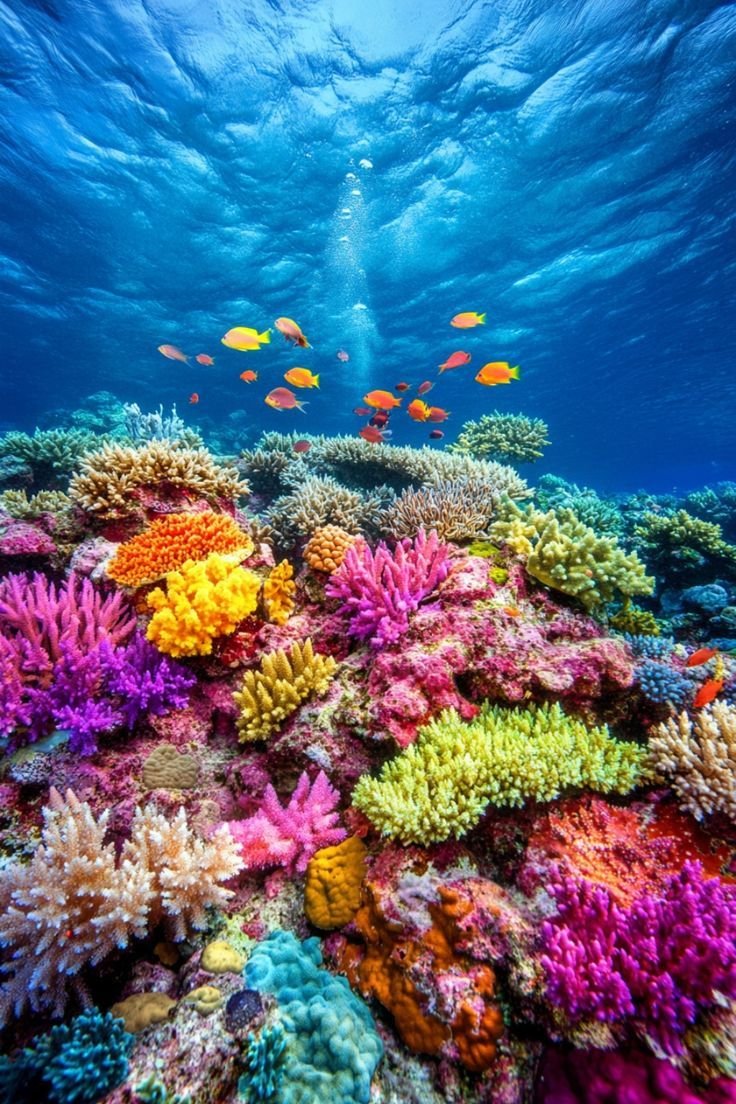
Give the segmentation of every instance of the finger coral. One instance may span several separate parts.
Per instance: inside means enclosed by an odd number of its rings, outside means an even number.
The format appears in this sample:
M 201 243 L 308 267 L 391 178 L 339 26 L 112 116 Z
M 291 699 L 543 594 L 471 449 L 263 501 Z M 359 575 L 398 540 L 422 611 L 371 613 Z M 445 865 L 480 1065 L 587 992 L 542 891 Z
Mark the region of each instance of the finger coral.
M 497 506 L 492 497 L 483 494 L 483 489 L 472 480 L 440 483 L 434 486 L 418 489 L 407 488 L 385 512 L 382 525 L 384 532 L 398 538 L 413 537 L 422 529 L 436 531 L 439 538 L 464 543 L 475 540 L 484 535 Z
M 419 730 L 416 742 L 384 766 L 378 779 L 363 775 L 352 794 L 353 805 L 364 813 L 381 833 L 407 843 L 430 843 L 461 836 L 477 823 L 487 806 L 521 806 L 528 800 L 551 801 L 568 789 L 590 788 L 603 792 L 628 793 L 642 778 L 644 750 L 635 744 L 613 740 L 606 726 L 589 728 L 580 721 L 563 713 L 558 704 L 511 711 L 484 703 L 477 717 L 467 724 L 450 708 Z
M 107 565 L 107 575 L 120 585 L 135 588 L 157 581 L 171 571 L 180 569 L 187 560 L 202 561 L 212 552 L 223 554 L 239 553 L 243 560 L 253 551 L 253 542 L 228 515 L 205 512 L 172 514 L 155 521 L 145 530 L 121 545 Z
M 293 567 L 287 560 L 283 560 L 272 569 L 264 582 L 262 590 L 262 597 L 266 619 L 277 625 L 284 625 L 295 608 L 294 596 L 296 585 L 293 580 Z
M 238 624 L 256 609 L 260 584 L 259 576 L 239 566 L 239 553 L 225 556 L 213 551 L 201 562 L 187 561 L 180 570 L 167 573 L 165 590 L 158 587 L 147 596 L 147 604 L 154 612 L 147 630 L 147 637 L 160 651 L 176 657 L 211 654 L 213 639 L 233 632 Z
M 680 800 L 680 805 L 699 820 L 712 813 L 721 812 L 736 822 L 736 706 L 722 701 L 717 701 L 696 714 L 692 721 L 685 711 L 678 716 L 656 726 L 649 736 L 650 765 L 659 776 L 666 779 Z
M 511 550 L 524 559 L 527 572 L 547 586 L 576 598 L 589 610 L 611 601 L 620 593 L 627 596 L 652 593 L 655 580 L 645 575 L 645 567 L 634 553 L 626 554 L 612 537 L 601 537 L 581 522 L 572 511 L 567 509 L 551 510 L 543 513 L 530 506 L 523 510 L 509 503 L 505 516 L 494 523 L 490 531 L 491 539 L 505 543 Z
M 468 455 L 480 459 L 489 459 L 501 463 L 532 462 L 542 457 L 544 448 L 550 443 L 547 436 L 549 428 L 542 419 L 529 417 L 519 414 L 502 414 L 495 411 L 491 414 L 483 414 L 479 420 L 465 422 L 456 441 L 448 446 L 449 451 Z
M 312 569 L 329 573 L 335 571 L 342 563 L 348 548 L 357 540 L 355 535 L 336 525 L 327 525 L 316 529 L 304 549 L 304 559 Z
M 237 723 L 241 741 L 265 740 L 312 693 L 320 694 L 325 691 L 337 668 L 335 660 L 330 656 L 323 656 L 314 652 L 311 639 L 307 639 L 303 645 L 296 641 L 287 652 L 280 649 L 263 657 L 260 671 L 246 671 L 241 689 L 232 695 L 240 711 Z
M 47 1007 L 56 1015 L 61 1013 L 72 990 L 84 1004 L 89 1003 L 83 971 L 145 933 L 163 918 L 180 939 L 189 927 L 203 927 L 206 906 L 223 903 L 231 893 L 220 885 L 241 869 L 237 848 L 223 826 L 209 842 L 202 841 L 189 828 L 183 808 L 171 823 L 153 810 L 137 811 L 131 836 L 118 860 L 113 842 L 105 843 L 109 811 L 96 820 L 87 803 L 80 803 L 70 790 L 64 799 L 52 787 L 49 805 L 45 808 L 42 841 L 28 864 L 8 863 L 0 872 L 0 946 L 6 949 L 1 971 L 11 976 L 0 989 L 0 1015 L 6 1016 L 11 1007 L 18 1016 L 27 1004 L 35 1011 Z

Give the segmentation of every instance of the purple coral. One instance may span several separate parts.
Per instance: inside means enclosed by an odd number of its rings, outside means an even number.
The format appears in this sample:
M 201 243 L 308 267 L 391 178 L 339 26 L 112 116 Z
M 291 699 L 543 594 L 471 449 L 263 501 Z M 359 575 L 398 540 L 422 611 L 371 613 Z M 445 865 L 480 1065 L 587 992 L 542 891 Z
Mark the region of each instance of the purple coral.
M 375 649 L 394 643 L 408 630 L 410 613 L 448 576 L 451 567 L 448 546 L 441 544 L 434 529 L 428 536 L 421 529 L 415 538 L 400 541 L 393 552 L 381 541 L 374 551 L 363 541 L 355 542 L 348 550 L 341 566 L 331 577 L 325 591 L 328 597 L 341 599 L 340 613 L 349 617 L 348 633 L 361 639 L 367 639 Z
M 272 785 L 267 786 L 260 808 L 254 815 L 244 820 L 226 822 L 231 834 L 240 846 L 246 870 L 278 866 L 284 867 L 288 873 L 304 873 L 310 859 L 318 849 L 340 843 L 347 835 L 344 829 L 338 826 L 339 814 L 334 810 L 340 799 L 339 792 L 332 786 L 324 772 L 320 771 L 312 784 L 304 771 L 287 805 L 283 807 Z
M 676 1054 L 682 1051 L 682 1036 L 700 1013 L 716 1003 L 716 992 L 730 999 L 736 998 L 736 887 L 722 884 L 717 878 L 705 879 L 701 864 L 687 862 L 680 873 L 670 878 L 660 896 L 644 892 L 628 909 L 616 904 L 608 888 L 564 875 L 549 888 L 558 906 L 558 916 L 542 925 L 545 952 L 541 960 L 547 976 L 547 997 L 575 1023 L 590 1019 L 616 1024 L 629 1019 L 634 1030 L 649 1037 L 667 1053 Z

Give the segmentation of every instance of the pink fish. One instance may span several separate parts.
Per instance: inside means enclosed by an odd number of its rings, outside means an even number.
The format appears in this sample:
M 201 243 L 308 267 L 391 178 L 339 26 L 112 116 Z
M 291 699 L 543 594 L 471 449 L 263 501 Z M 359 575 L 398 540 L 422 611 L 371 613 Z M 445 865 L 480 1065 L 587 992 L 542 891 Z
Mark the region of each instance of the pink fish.
M 176 360 L 182 362 L 188 362 L 188 356 L 182 352 L 179 348 L 170 344 L 165 344 L 158 346 L 158 351 L 163 355 L 169 359 Z
M 421 396 L 429 392 L 434 386 L 433 382 L 427 381 L 423 381 L 417 389 L 417 394 Z
M 283 387 L 277 387 L 268 393 L 264 400 L 266 404 L 275 409 L 283 411 L 297 408 L 303 412 L 304 402 L 297 399 L 296 395 L 290 389 Z
M 452 369 L 469 363 L 471 359 L 471 354 L 463 351 L 457 351 L 452 354 L 444 363 L 439 366 L 440 373 L 446 370 Z
M 350 358 L 348 353 L 344 349 L 339 349 L 336 354 L 337 359 L 344 363 L 349 361 Z
M 214 358 L 213 358 L 207 354 L 201 353 L 196 355 L 195 360 L 200 364 L 206 366 L 213 366 L 215 363 Z

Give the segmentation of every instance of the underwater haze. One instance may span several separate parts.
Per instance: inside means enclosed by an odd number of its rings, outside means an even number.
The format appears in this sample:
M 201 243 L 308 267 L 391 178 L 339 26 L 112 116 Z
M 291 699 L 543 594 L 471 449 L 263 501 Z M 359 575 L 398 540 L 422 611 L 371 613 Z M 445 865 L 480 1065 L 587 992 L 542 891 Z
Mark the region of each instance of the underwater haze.
M 698 0 L 421 0 L 251 0 L 12 0 L 0 4 L 2 172 L 1 260 L 2 424 L 29 431 L 60 407 L 71 411 L 90 393 L 104 389 L 147 410 L 200 395 L 198 408 L 183 410 L 191 425 L 213 425 L 237 413 L 246 437 L 267 429 L 353 434 L 359 428 L 352 410 L 369 388 L 420 383 L 455 349 L 468 349 L 475 364 L 504 360 L 521 367 L 519 383 L 483 389 L 468 370 L 446 374 L 431 399 L 450 411 L 445 439 L 456 437 L 463 420 L 496 410 L 544 418 L 550 428 L 549 463 L 557 474 L 607 490 L 688 488 L 736 476 L 736 390 L 733 385 L 736 185 L 736 5 Z M 295 362 L 321 374 L 305 412 L 271 410 L 263 404 L 264 386 L 247 387 L 238 376 L 247 366 L 273 387 Z M 231 326 L 271 327 L 279 315 L 298 319 L 312 345 L 298 360 L 276 332 L 269 348 L 249 355 L 221 347 L 220 338 Z M 163 343 L 215 356 L 214 369 L 164 359 L 156 350 Z M 394 418 L 393 443 L 425 444 L 427 427 Z M 450 317 L 469 309 L 487 313 L 487 324 L 464 334 L 449 328 Z

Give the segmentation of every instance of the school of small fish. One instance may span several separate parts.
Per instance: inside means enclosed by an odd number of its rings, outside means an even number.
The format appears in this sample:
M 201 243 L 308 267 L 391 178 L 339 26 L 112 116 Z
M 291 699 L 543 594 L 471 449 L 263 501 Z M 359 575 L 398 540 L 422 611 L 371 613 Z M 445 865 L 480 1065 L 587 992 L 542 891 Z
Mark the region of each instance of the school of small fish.
M 404 393 L 412 390 L 413 385 L 402 379 L 391 389 L 373 389 L 362 397 L 362 404 L 353 408 L 355 416 L 369 419 L 367 424 L 358 430 L 358 435 L 371 443 L 379 444 L 391 438 L 393 432 L 389 427 L 391 414 L 402 407 Z M 311 389 L 320 387 L 320 374 L 298 364 L 285 371 L 282 377 L 289 386 L 275 386 L 262 399 L 270 408 L 280 411 L 298 410 L 305 414 L 306 402 L 299 399 L 291 388 Z M 426 379 L 414 387 L 414 395 L 403 410 L 416 423 L 435 425 L 446 421 L 452 412 L 442 407 L 428 404 L 423 398 L 434 388 L 436 380 Z M 238 352 L 255 352 L 270 344 L 272 328 L 261 330 L 255 327 L 236 326 L 229 329 L 220 340 L 222 345 Z M 488 361 L 476 373 L 473 381 L 488 387 L 509 383 L 520 378 L 518 365 L 513 366 L 507 361 Z M 273 326 L 293 348 L 308 349 L 312 347 L 300 324 L 291 318 L 282 316 L 275 319 Z M 486 313 L 465 311 L 452 316 L 449 324 L 456 329 L 470 330 L 486 324 Z M 472 354 L 464 350 L 455 350 L 438 365 L 437 376 L 466 366 L 471 362 Z M 189 365 L 192 358 L 174 344 L 161 344 L 157 349 L 165 358 Z M 202 351 L 193 357 L 196 364 L 205 367 L 215 367 L 215 357 Z M 252 368 L 239 373 L 239 379 L 248 384 L 257 382 L 260 374 Z M 688 666 L 704 663 L 712 656 L 702 649 L 688 659 Z M 334 355 L 342 365 L 350 361 L 350 353 L 341 347 Z M 427 436 L 432 440 L 441 440 L 444 436 L 444 430 L 431 427 Z M 307 452 L 311 444 L 306 439 L 294 444 L 294 452 Z M 192 404 L 200 403 L 200 392 L 191 392 L 188 402 Z M 718 680 L 711 679 L 702 689 L 703 696 L 711 692 L 711 685 Z

